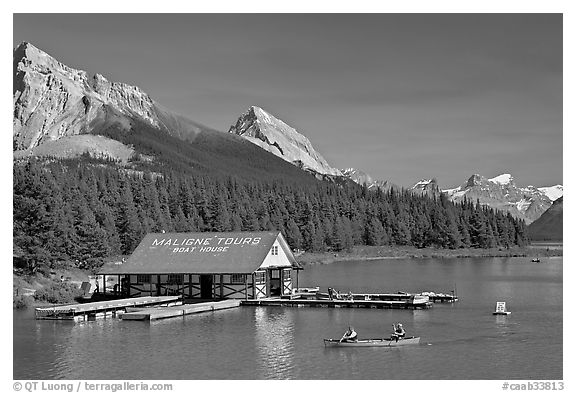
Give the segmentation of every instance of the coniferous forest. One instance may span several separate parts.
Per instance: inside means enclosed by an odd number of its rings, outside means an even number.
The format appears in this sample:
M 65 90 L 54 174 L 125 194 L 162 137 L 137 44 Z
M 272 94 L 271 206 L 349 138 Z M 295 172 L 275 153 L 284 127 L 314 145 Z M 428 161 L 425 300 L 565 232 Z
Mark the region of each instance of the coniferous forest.
M 83 157 L 82 159 L 41 161 L 33 160 L 14 164 L 14 252 L 22 268 L 29 273 L 73 265 L 96 270 L 106 257 L 130 254 L 147 232 L 242 231 L 282 231 L 292 248 L 310 251 L 336 251 L 349 250 L 355 245 L 410 245 L 418 247 L 456 248 L 465 247 L 483 248 L 521 246 L 527 243 L 525 222 L 469 200 L 455 205 L 443 196 L 435 198 L 414 194 L 405 190 L 373 191 L 350 182 L 341 184 L 320 181 L 303 184 L 283 180 L 252 181 L 229 177 L 220 177 L 184 174 L 178 171 L 150 172 L 130 172 L 109 162 Z

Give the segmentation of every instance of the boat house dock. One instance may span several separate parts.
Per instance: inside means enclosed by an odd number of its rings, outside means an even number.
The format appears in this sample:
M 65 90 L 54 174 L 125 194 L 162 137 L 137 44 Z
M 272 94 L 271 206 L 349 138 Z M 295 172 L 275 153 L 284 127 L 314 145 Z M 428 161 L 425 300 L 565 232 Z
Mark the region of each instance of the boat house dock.
M 255 299 L 242 301 L 242 305 L 251 306 L 274 306 L 297 307 L 312 307 L 335 308 L 362 308 L 385 309 L 423 309 L 432 307 L 432 303 L 428 301 L 414 303 L 409 301 L 399 301 L 391 300 L 387 301 L 379 300 L 353 300 L 305 299 L 299 298 L 293 299 L 271 298 L 265 299 Z
M 156 308 L 130 309 L 119 317 L 123 320 L 140 321 L 149 321 L 176 317 L 199 313 L 222 310 L 239 307 L 241 303 L 241 300 L 231 299 L 213 302 L 206 302 L 190 304 L 186 304 L 169 307 Z
M 165 308 L 182 304 L 180 296 L 170 296 L 148 297 L 112 300 L 80 304 L 75 304 L 46 307 L 39 307 L 35 309 L 35 319 L 64 320 L 83 321 L 94 320 L 98 318 L 114 317 L 126 312 L 130 307 L 161 307 Z
M 371 294 L 367 293 L 341 294 L 330 287 L 327 293 L 319 293 L 317 288 L 299 289 L 298 274 L 301 269 L 281 232 L 271 232 L 181 233 L 148 233 L 125 263 L 104 267 L 99 273 L 102 277 L 102 297 L 107 298 L 106 277 L 116 277 L 113 294 L 122 299 L 36 309 L 36 319 L 65 319 L 78 321 L 91 320 L 99 317 L 120 316 L 124 320 L 149 321 L 244 306 L 278 306 L 301 307 L 398 309 L 427 309 L 435 302 L 450 302 L 458 300 L 455 295 L 430 293 L 412 294 L 403 292 Z

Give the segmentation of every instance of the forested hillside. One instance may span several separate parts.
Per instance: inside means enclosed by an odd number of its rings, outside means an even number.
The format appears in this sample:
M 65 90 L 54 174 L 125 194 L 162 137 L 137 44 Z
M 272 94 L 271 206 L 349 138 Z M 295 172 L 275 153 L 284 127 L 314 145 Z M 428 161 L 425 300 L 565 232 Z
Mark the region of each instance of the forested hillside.
M 168 169 L 159 174 L 131 172 L 110 162 L 83 157 L 72 160 L 27 161 L 14 163 L 14 245 L 16 260 L 28 272 L 75 265 L 88 268 L 97 268 L 107 256 L 131 254 L 146 232 L 199 231 L 238 231 L 281 230 L 293 248 L 313 251 L 330 250 L 337 251 L 349 249 L 356 244 L 379 245 L 393 244 L 448 248 L 471 247 L 485 248 L 524 245 L 527 241 L 524 222 L 469 201 L 453 204 L 443 196 L 433 199 L 403 191 L 370 191 L 353 183 L 337 184 L 317 181 L 306 183 L 281 179 L 253 180 L 236 177 L 209 176 Z

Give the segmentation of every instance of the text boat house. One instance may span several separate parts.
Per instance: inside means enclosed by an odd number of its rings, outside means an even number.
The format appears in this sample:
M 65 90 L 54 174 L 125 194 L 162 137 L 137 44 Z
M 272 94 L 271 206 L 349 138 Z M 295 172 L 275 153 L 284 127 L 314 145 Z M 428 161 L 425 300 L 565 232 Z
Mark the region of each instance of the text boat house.
M 178 233 L 157 233 L 147 234 L 125 263 L 103 268 L 100 272 L 106 283 L 106 275 L 118 276 L 118 284 L 114 289 L 116 293 L 129 297 L 146 296 L 181 295 L 185 298 L 196 299 L 254 299 L 292 294 L 293 280 L 297 282 L 297 272 L 301 269 L 281 232 Z

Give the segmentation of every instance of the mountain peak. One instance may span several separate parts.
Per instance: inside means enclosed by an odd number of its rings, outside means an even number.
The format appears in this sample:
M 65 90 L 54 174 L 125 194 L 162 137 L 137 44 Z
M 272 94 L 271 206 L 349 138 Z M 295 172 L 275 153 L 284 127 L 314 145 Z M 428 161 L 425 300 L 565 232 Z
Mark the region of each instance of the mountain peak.
M 392 188 L 400 189 L 401 188 L 393 184 L 386 180 L 373 179 L 372 176 L 361 170 L 350 167 L 341 170 L 342 175 L 348 178 L 358 184 L 368 187 L 368 189 L 379 189 L 384 191 L 388 190 Z
M 514 184 L 514 179 L 512 175 L 507 173 L 506 173 L 487 180 L 502 185 Z
M 87 72 L 69 67 L 27 42 L 23 42 L 14 50 L 13 57 L 14 66 L 13 87 L 14 117 L 13 122 L 14 150 L 31 149 L 45 142 L 59 139 L 63 137 L 85 133 L 89 129 L 92 122 L 104 120 L 110 113 L 106 108 L 110 108 L 123 115 L 136 117 L 156 127 L 159 125 L 155 104 L 151 98 L 139 88 L 121 83 L 110 82 L 100 74 L 96 74 L 93 78 L 89 78 Z
M 251 106 L 248 110 L 239 117 L 236 124 L 230 127 L 229 132 L 241 136 L 255 144 L 283 159 L 305 169 L 322 174 L 341 176 L 341 172 L 337 169 L 331 167 L 328 163 L 314 148 L 309 140 L 295 129 L 258 106 Z
M 418 192 L 422 194 L 426 194 L 430 196 L 438 196 L 441 192 L 437 183 L 436 177 L 431 179 L 422 179 L 414 185 L 412 186 L 411 190 L 414 192 Z
M 22 41 L 14 50 L 14 57 L 16 57 L 16 53 L 23 54 L 19 57 L 22 57 L 36 53 L 37 54 L 47 54 L 30 43 L 25 41 Z
M 477 174 L 474 174 L 467 180 L 466 187 L 473 187 L 481 184 L 482 182 L 483 177 L 481 175 Z

